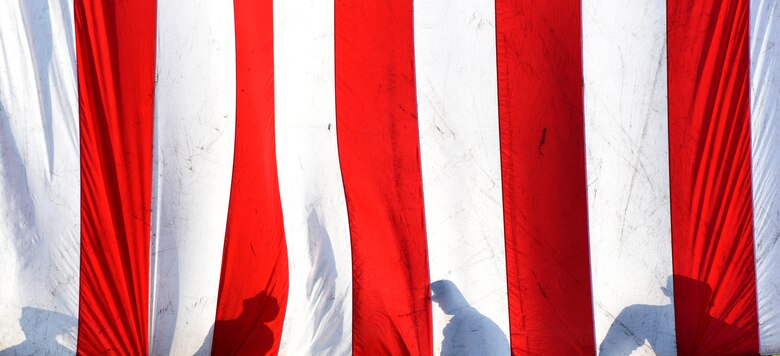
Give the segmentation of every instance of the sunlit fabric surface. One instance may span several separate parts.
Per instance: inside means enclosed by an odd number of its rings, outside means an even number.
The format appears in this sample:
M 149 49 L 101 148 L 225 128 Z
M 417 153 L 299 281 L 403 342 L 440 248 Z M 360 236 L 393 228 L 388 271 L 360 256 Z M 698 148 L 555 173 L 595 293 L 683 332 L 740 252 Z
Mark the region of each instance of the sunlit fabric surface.
M 780 353 L 780 25 L 779 0 L 533 0 L 375 0 L 192 0 L 10 0 L 0 3 L 0 355 L 207 355 L 212 354 L 355 355 L 744 355 Z

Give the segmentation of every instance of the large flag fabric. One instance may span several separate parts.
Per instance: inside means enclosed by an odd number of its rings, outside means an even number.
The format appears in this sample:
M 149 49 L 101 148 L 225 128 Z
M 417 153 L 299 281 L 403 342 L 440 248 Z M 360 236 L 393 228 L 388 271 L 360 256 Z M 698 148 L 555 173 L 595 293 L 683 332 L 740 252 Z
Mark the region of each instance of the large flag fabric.
M 186 0 L 2 0 L 0 12 L 0 355 L 65 354 L 99 355 L 344 355 L 748 355 L 780 353 L 780 0 Z

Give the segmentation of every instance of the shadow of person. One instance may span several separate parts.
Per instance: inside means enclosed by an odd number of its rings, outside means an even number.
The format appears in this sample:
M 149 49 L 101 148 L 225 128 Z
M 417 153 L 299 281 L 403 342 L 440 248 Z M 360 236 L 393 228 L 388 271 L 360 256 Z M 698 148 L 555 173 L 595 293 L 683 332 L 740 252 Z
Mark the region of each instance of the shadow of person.
M 0 355 L 18 356 L 27 355 L 52 354 L 56 355 L 63 354 L 69 354 L 74 351 L 61 344 L 57 340 L 57 336 L 63 335 L 71 332 L 75 332 L 76 323 L 76 319 L 70 316 L 57 312 L 31 307 L 24 307 L 19 322 L 22 330 L 25 336 L 25 341 L 19 344 L 0 351 Z
M 446 280 L 441 280 L 431 283 L 431 289 L 432 293 L 431 300 L 437 303 L 444 313 L 453 316 L 443 330 L 444 337 L 441 354 L 443 356 L 492 355 L 510 355 L 510 349 L 508 341 L 502 330 L 491 320 L 479 312 L 469 304 L 453 282 Z
M 266 355 L 274 345 L 274 332 L 265 324 L 275 319 L 280 310 L 277 299 L 268 295 L 264 290 L 256 295 L 242 302 L 242 313 L 234 319 L 216 321 L 200 348 L 194 355 L 233 355 L 237 354 Z M 212 348 L 212 345 L 218 345 L 219 349 Z
M 713 290 L 707 283 L 683 276 L 674 274 L 675 304 L 675 318 L 685 322 L 679 323 L 676 330 L 677 340 L 685 341 L 677 344 L 677 350 L 679 355 L 745 355 L 751 352 L 755 354 L 757 350 L 751 350 L 756 340 L 757 330 L 738 326 L 725 321 L 722 317 L 714 316 L 712 312 L 713 302 Z
M 637 304 L 628 306 L 621 311 L 611 325 L 606 336 L 599 346 L 599 354 L 606 356 L 616 356 L 629 355 L 647 342 L 657 355 L 675 355 L 675 338 L 674 309 L 672 303 L 665 305 L 653 305 Z M 660 287 L 664 294 L 672 300 L 672 277 L 668 276 L 666 287 Z
M 606 336 L 600 345 L 600 355 L 611 356 L 629 355 L 635 350 L 647 343 L 657 355 L 670 355 L 715 354 L 729 348 L 711 336 L 739 333 L 737 328 L 711 315 L 712 299 L 712 290 L 707 283 L 678 275 L 667 277 L 667 286 L 661 288 L 665 295 L 677 303 L 677 311 L 673 304 L 661 305 L 631 305 L 622 310 L 610 327 Z M 695 329 L 675 327 L 675 317 L 684 320 L 696 320 L 699 322 L 688 325 L 695 325 Z M 714 353 L 701 353 L 703 347 L 711 349 Z M 677 345 L 676 339 L 685 340 L 683 344 Z

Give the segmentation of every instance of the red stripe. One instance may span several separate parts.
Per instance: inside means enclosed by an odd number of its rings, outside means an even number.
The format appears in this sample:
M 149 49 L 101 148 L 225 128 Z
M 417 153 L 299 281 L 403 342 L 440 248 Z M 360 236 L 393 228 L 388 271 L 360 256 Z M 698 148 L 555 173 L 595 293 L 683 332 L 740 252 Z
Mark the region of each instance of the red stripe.
M 383 1 L 338 0 L 335 4 L 335 51 L 337 128 L 339 152 L 346 197 L 352 243 L 353 277 L 353 351 L 357 354 L 377 355 L 432 354 L 431 310 L 418 135 L 414 64 L 412 0 Z
M 249 354 L 274 354 L 278 351 L 287 300 L 288 286 L 288 266 L 275 154 L 273 40 L 273 1 L 234 0 L 236 45 L 236 70 L 237 92 L 236 132 L 232 183 L 225 241 L 212 353 L 216 355 Z
M 148 353 L 148 306 L 149 260 L 153 103 L 155 64 L 156 2 L 152 0 L 126 2 L 77 0 L 75 4 L 76 34 L 80 108 L 81 200 L 81 256 L 79 308 L 78 353 L 90 355 L 106 353 L 143 355 Z
M 510 324 L 512 351 L 516 354 L 592 354 L 595 349 L 591 297 L 587 209 L 587 196 L 584 140 L 580 0 L 558 0 L 542 3 L 496 0 L 497 61 L 503 195 Z
M 674 295 L 678 353 L 682 355 L 745 354 L 758 352 L 758 331 L 754 261 L 751 187 L 749 101 L 748 0 L 714 0 L 696 1 L 670 0 L 667 4 L 668 28 L 669 130 L 673 259 L 674 265 Z

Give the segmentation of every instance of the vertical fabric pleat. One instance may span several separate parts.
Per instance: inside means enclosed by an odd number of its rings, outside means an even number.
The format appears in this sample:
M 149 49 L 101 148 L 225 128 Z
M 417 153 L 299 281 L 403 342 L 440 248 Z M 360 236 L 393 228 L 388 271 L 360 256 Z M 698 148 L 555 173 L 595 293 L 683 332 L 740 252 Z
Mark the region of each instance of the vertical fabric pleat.
M 750 61 L 748 39 L 749 15 L 749 0 L 711 0 L 694 2 L 678 0 L 669 0 L 667 4 L 668 44 L 669 155 L 674 273 L 674 302 L 678 354 L 683 355 L 749 354 L 758 353 L 758 330 L 753 235 L 753 206 L 751 186 L 751 156 L 749 67 Z
M 277 0 L 274 4 L 274 30 L 276 134 L 277 157 L 282 205 L 287 239 L 289 267 L 289 295 L 282 336 L 280 354 L 292 355 L 347 354 L 352 350 L 352 265 L 349 226 L 345 196 L 338 155 L 335 102 L 334 41 L 334 4 L 332 0 Z
M 618 0 L 589 0 L 583 2 L 583 42 L 585 113 L 585 131 L 588 183 L 588 205 L 593 286 L 594 327 L 598 351 L 603 355 L 624 355 L 634 351 L 666 355 L 675 353 L 674 297 L 670 205 L 668 166 L 666 14 L 663 2 L 648 0 L 625 2 Z
M 391 354 L 396 355 L 432 353 L 430 295 L 418 134 L 415 86 L 412 1 L 369 2 L 357 0 L 336 0 L 335 5 L 335 48 L 336 122 L 339 154 L 348 212 L 352 250 L 353 282 L 353 352 L 359 355 Z
M 273 0 L 253 1 L 235 0 L 234 4 L 236 53 L 236 115 L 235 140 L 231 190 L 224 247 L 212 355 L 246 354 L 251 355 L 274 354 L 278 352 L 287 301 L 288 277 L 287 255 L 276 166 L 274 106 Z
M 150 348 L 153 355 L 187 355 L 210 350 L 212 344 L 230 194 L 236 126 L 236 58 L 234 14 L 233 3 L 224 1 L 195 0 L 183 2 L 159 2 L 157 8 L 157 34 L 155 107 L 151 237 Z
M 499 0 L 496 4 L 497 72 L 501 157 L 509 312 L 512 350 L 514 354 L 588 354 L 594 351 L 588 233 L 582 84 L 582 58 L 580 0 L 560 0 L 543 3 Z
M 76 47 L 74 31 L 73 1 L 9 0 L 0 3 L 0 354 L 73 353 L 76 347 L 79 291 L 80 207 L 78 94 L 76 68 Z
M 427 238 L 433 306 L 433 337 L 435 354 L 474 354 L 509 355 L 509 321 L 503 227 L 500 152 L 499 146 L 494 5 L 494 1 L 455 1 L 443 9 L 439 1 L 420 0 L 414 2 L 416 81 Z
M 80 310 L 78 352 L 82 354 L 97 354 L 102 353 L 142 355 L 148 353 L 148 314 L 150 213 L 155 62 L 156 4 L 154 0 L 127 2 L 87 1 L 78 0 L 75 9 L 79 74 L 81 166 L 81 251 Z
M 760 351 L 766 353 L 780 353 L 780 46 L 780 2 L 773 0 L 752 0 L 750 4 L 750 32 L 751 132 L 751 152 L 754 220 L 754 236 Z

